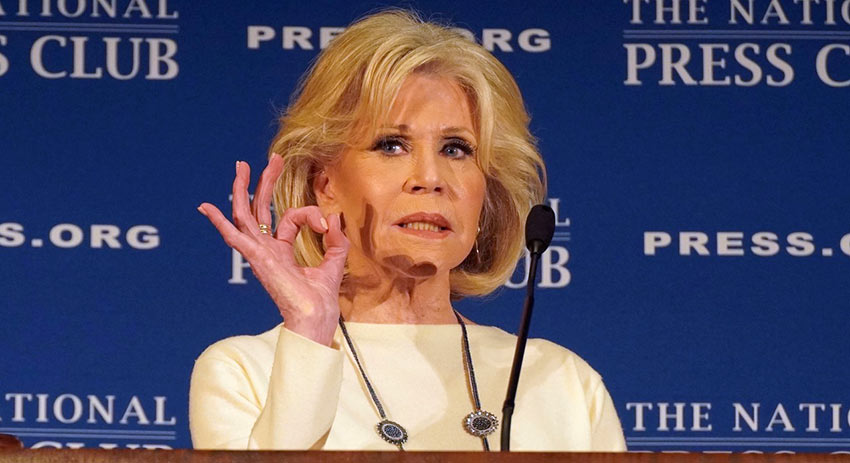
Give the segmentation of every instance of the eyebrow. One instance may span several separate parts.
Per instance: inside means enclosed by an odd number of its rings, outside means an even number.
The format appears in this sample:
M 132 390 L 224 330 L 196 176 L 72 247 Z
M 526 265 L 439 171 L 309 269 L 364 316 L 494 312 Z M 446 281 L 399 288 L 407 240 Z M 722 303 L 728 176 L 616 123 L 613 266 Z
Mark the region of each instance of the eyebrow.
M 461 135 L 465 134 L 475 140 L 474 132 L 466 128 L 460 127 L 452 126 L 445 128 L 441 130 L 442 135 L 446 136 L 457 135 Z M 403 124 L 395 126 L 387 126 L 381 127 L 382 130 L 391 129 L 397 130 L 403 134 L 409 133 L 410 129 L 409 125 Z
M 474 133 L 470 130 L 466 128 L 460 127 L 448 127 L 444 129 L 443 128 L 442 133 L 446 135 L 451 135 L 466 134 L 472 136 L 474 139 Z

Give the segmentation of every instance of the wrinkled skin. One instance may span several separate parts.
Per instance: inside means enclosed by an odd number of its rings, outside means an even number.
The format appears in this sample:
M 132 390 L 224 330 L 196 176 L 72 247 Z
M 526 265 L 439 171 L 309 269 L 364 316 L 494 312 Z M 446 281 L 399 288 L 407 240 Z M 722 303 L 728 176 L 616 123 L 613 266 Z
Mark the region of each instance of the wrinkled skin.
M 274 182 L 280 176 L 283 158 L 273 155 L 259 181 L 252 205 L 248 200 L 249 166 L 239 162 L 233 187 L 233 222 L 228 221 L 216 207 L 206 202 L 199 207 L 231 247 L 243 255 L 285 319 L 287 329 L 329 346 L 341 312 L 347 320 L 380 323 L 455 323 L 450 300 L 449 272 L 467 257 L 476 238 L 486 181 L 474 158 L 477 140 L 470 102 L 461 88 L 452 79 L 428 74 L 414 74 L 406 79 L 387 117 L 377 134 L 342 153 L 333 165 L 322 167 L 312 186 L 319 205 L 286 210 L 274 236 L 259 233 L 259 224 L 271 224 L 270 204 Z M 296 265 L 292 244 L 302 224 L 323 235 L 326 252 L 322 263 L 313 269 Z M 402 226 L 406 217 L 419 213 L 437 215 L 446 222 L 439 233 L 418 232 Z M 348 264 L 348 277 L 342 282 L 346 260 Z

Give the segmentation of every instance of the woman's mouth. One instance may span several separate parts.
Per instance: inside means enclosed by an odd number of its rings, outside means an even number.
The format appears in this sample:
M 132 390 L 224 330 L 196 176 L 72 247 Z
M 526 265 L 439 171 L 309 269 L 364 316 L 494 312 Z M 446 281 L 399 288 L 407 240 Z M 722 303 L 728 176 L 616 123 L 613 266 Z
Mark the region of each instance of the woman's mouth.
M 423 222 L 413 222 L 401 224 L 400 226 L 407 229 L 418 230 L 424 230 L 426 231 L 439 232 L 447 229 L 434 224 L 427 222 Z
M 419 213 L 411 214 L 397 221 L 395 225 L 402 229 L 403 231 L 420 236 L 432 238 L 441 238 L 447 236 L 451 231 L 451 227 L 448 221 L 441 214 L 427 213 L 421 212 Z

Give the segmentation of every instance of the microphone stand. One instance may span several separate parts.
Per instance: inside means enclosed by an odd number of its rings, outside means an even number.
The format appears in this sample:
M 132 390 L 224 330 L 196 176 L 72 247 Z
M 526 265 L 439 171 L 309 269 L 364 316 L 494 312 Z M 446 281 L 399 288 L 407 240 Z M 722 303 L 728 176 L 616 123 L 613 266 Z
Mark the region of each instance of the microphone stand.
M 503 413 L 500 446 L 501 451 L 510 451 L 511 420 L 514 409 L 520 372 L 526 346 L 531 316 L 534 303 L 534 292 L 538 263 L 540 258 L 547 245 L 536 239 L 531 245 L 530 261 L 526 294 L 522 316 L 519 328 L 518 337 L 508 387 L 507 395 L 502 408 Z

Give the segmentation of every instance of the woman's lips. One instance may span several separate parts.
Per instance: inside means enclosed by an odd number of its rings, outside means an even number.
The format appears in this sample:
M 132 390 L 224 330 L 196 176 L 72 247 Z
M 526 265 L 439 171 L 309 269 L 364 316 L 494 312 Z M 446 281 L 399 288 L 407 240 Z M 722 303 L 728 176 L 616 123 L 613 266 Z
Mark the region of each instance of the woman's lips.
M 402 218 L 395 223 L 403 232 L 417 236 L 428 238 L 442 238 L 446 236 L 452 231 L 449 222 L 440 214 L 420 212 L 419 213 L 411 214 Z
M 440 231 L 433 231 L 433 229 L 419 229 L 410 227 L 400 226 L 396 226 L 401 232 L 412 235 L 424 238 L 441 239 L 447 237 L 451 232 L 446 229 L 440 229 Z

